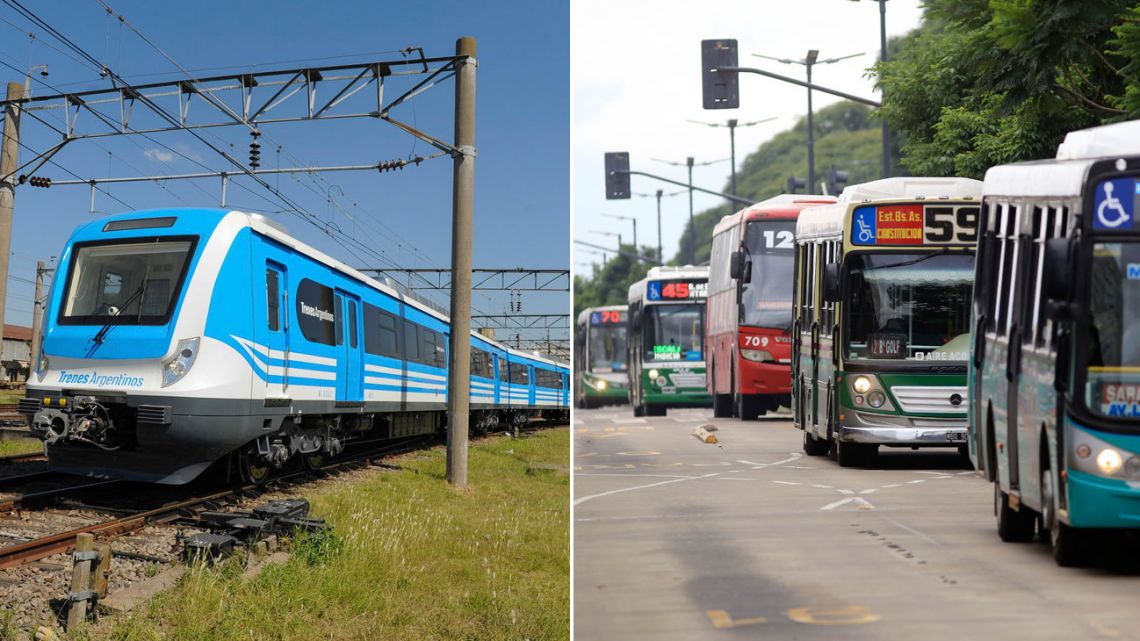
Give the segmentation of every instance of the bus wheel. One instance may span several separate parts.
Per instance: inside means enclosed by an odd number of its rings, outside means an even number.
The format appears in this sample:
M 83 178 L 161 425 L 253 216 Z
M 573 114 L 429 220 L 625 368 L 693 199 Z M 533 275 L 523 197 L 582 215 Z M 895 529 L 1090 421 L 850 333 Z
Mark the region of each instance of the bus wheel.
M 1063 567 L 1079 567 L 1088 564 L 1088 534 L 1061 522 L 1056 517 L 1055 500 L 1051 470 L 1045 467 L 1041 473 L 1042 503 L 1041 523 L 1051 545 L 1053 556 L 1057 564 Z
M 830 448 L 830 442 L 825 439 L 818 439 L 808 431 L 804 430 L 803 450 L 807 456 L 826 456 Z
M 731 394 L 715 394 L 713 401 L 714 418 L 732 418 L 732 398 Z
M 761 415 L 760 403 L 760 399 L 753 395 L 746 395 L 742 394 L 737 396 L 737 403 L 738 415 L 741 420 L 755 420 Z
M 995 509 L 997 520 L 997 527 L 999 536 L 1003 542 L 1029 542 L 1035 534 L 1036 516 L 1032 511 L 1024 507 L 1016 511 L 1009 506 L 1009 495 L 1002 491 L 999 483 L 995 483 Z
M 644 405 L 635 402 L 633 405 L 633 412 L 635 417 L 641 417 L 645 416 Z
M 645 415 L 651 417 L 659 417 L 666 416 L 666 406 L 659 404 L 645 404 Z
M 872 465 L 877 454 L 877 445 L 862 444 L 840 441 L 836 441 L 836 458 L 837 462 L 840 467 L 847 467 L 868 466 Z

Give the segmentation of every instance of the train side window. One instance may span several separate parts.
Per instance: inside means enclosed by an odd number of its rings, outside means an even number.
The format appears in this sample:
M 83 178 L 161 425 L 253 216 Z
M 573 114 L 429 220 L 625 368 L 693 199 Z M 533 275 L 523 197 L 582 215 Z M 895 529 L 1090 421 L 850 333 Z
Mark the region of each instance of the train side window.
M 335 345 L 342 345 L 344 341 L 343 336 L 344 330 L 343 328 L 342 299 L 338 296 L 334 298 L 334 325 Z
M 509 371 L 509 365 L 505 358 L 499 357 L 499 377 L 501 382 L 510 382 Z
M 351 348 L 356 348 L 358 345 L 357 328 L 357 305 L 355 301 L 349 301 L 349 312 L 348 316 L 349 320 L 349 344 Z
M 412 362 L 421 362 L 420 353 L 420 349 L 419 326 L 411 321 L 405 320 L 403 325 L 404 329 L 404 351 L 405 359 Z
M 279 273 L 274 268 L 266 268 L 267 297 L 267 316 L 268 330 L 275 332 L 280 330 L 280 308 Z
M 517 385 L 529 385 L 529 370 L 527 365 L 519 363 L 510 363 L 510 383 Z
M 370 354 L 395 357 L 399 357 L 398 326 L 397 320 L 394 315 L 368 303 L 364 303 L 364 332 L 365 351 Z

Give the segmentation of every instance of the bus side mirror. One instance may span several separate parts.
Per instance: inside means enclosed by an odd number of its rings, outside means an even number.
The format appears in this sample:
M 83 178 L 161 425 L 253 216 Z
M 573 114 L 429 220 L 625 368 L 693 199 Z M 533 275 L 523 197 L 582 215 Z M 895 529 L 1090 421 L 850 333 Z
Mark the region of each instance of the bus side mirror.
M 1056 238 L 1046 240 L 1044 249 L 1045 253 L 1042 280 L 1043 297 L 1047 301 L 1046 310 L 1049 317 L 1055 320 L 1062 320 L 1068 317 L 1072 283 L 1072 270 L 1073 266 L 1070 261 L 1072 255 L 1073 239 L 1063 238 Z
M 824 301 L 829 302 L 837 302 L 839 299 L 839 275 L 838 271 L 839 265 L 835 263 L 824 265 L 822 288 L 821 293 Z
M 744 253 L 741 251 L 733 251 L 730 256 L 730 277 L 734 279 L 741 279 L 744 273 Z

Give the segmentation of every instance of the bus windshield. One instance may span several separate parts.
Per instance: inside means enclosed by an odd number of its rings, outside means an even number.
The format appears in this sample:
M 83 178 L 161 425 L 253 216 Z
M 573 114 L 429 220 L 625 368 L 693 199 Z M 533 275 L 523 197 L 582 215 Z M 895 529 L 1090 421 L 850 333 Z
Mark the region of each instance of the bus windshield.
M 627 371 L 626 358 L 626 342 L 627 331 L 625 325 L 610 325 L 606 326 L 594 326 L 589 329 L 588 353 L 589 361 L 589 371 L 597 373 L 606 373 L 623 372 Z
M 748 224 L 744 240 L 752 263 L 751 280 L 743 284 L 741 325 L 771 328 L 790 329 L 792 318 L 792 297 L 794 262 L 794 221 L 753 221 Z
M 1088 409 L 1103 416 L 1140 418 L 1140 321 L 1140 252 L 1140 243 L 1094 243 L 1090 305 L 1085 402 Z
M 969 348 L 969 303 L 974 275 L 974 254 L 948 253 L 944 250 L 925 254 L 897 253 L 855 254 L 849 258 L 848 295 L 844 302 L 848 312 L 848 330 L 845 334 L 847 359 L 886 359 L 920 361 L 967 361 Z
M 703 345 L 705 305 L 703 301 L 699 303 L 667 304 L 646 306 L 643 313 L 644 361 L 703 361 Z

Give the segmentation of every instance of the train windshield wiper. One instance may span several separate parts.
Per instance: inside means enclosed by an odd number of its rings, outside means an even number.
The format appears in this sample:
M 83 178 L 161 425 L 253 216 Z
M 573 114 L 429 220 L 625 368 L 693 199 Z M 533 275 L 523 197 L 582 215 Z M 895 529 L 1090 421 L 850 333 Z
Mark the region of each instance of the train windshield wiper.
M 145 290 L 149 277 L 149 266 L 140 285 L 116 311 L 107 323 L 103 325 L 99 331 L 94 336 L 92 340 L 96 346 L 101 345 L 110 329 L 117 324 L 116 320 L 129 305 L 142 295 Z M 141 317 L 141 306 L 140 304 L 139 316 Z

